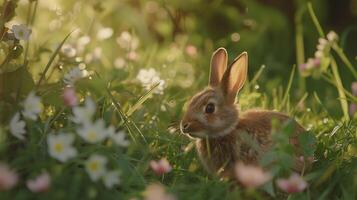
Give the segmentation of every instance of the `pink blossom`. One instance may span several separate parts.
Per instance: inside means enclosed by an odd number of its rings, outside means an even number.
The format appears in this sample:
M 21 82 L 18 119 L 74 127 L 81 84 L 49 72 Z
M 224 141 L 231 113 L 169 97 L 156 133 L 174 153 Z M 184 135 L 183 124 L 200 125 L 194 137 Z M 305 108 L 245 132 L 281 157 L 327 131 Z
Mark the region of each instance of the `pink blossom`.
M 351 89 L 353 96 L 356 96 L 357 98 L 357 82 L 353 82 L 351 85 Z
M 73 87 L 68 87 L 64 88 L 62 97 L 63 97 L 64 104 L 67 106 L 72 107 L 77 105 L 78 103 L 78 101 L 75 90 Z
M 172 169 L 172 167 L 166 158 L 163 158 L 158 161 L 153 161 L 155 160 L 150 161 L 150 166 L 153 171 L 158 175 L 162 175 L 171 171 Z
M 262 168 L 257 166 L 250 165 L 246 165 L 242 162 L 238 162 L 236 165 L 235 170 L 236 175 L 238 180 L 245 186 L 249 188 L 256 188 L 262 185 L 268 181 L 272 178 L 271 174 L 267 172 L 264 172 Z
M 165 190 L 165 189 L 162 185 L 154 183 L 155 184 L 152 184 L 148 185 L 144 192 L 144 200 L 176 200 L 175 196 L 171 195 L 173 194 L 168 194 Z
M 8 190 L 12 188 L 16 185 L 18 181 L 18 177 L 17 173 L 9 168 L 8 165 L 0 162 L 0 191 L 3 191 Z
M 191 57 L 193 57 L 197 56 L 197 48 L 193 45 L 188 45 L 185 49 L 185 51 L 187 54 L 188 55 Z
M 294 193 L 303 191 L 307 186 L 307 182 L 299 175 L 297 173 L 293 173 L 289 178 L 285 179 L 277 179 L 276 183 L 279 188 L 284 191 L 288 193 Z
M 35 193 L 39 193 L 48 191 L 48 190 L 50 186 L 51 179 L 49 174 L 47 172 L 43 172 L 42 174 L 38 176 L 34 179 L 30 180 L 27 181 L 26 184 L 29 190 Z

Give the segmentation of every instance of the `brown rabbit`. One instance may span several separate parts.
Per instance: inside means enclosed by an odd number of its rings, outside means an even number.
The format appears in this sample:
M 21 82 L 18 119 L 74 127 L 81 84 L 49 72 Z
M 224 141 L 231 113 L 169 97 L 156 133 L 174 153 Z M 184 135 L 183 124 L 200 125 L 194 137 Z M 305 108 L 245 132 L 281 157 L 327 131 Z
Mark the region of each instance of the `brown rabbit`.
M 239 161 L 250 164 L 258 164 L 258 158 L 262 152 L 266 152 L 272 144 L 271 137 L 271 124 L 273 119 L 283 122 L 291 118 L 283 113 L 265 110 L 249 110 L 241 114 L 235 104 L 235 99 L 237 94 L 243 86 L 247 77 L 248 63 L 248 54 L 244 52 L 238 56 L 227 69 L 227 53 L 224 48 L 220 48 L 213 53 L 211 60 L 211 69 L 208 87 L 191 98 L 187 111 L 181 122 L 180 126 L 181 132 L 187 134 L 192 137 L 197 138 L 196 142 L 196 146 L 199 156 L 207 170 L 212 173 L 215 173 L 222 177 L 229 178 L 234 178 L 234 164 Z M 297 134 L 304 132 L 304 128 L 295 121 L 295 135 L 290 139 L 290 143 L 298 150 L 298 146 Z M 244 133 L 254 139 L 259 146 L 259 152 L 244 141 L 241 137 Z M 302 170 L 303 163 L 297 159 L 294 168 L 298 171 Z

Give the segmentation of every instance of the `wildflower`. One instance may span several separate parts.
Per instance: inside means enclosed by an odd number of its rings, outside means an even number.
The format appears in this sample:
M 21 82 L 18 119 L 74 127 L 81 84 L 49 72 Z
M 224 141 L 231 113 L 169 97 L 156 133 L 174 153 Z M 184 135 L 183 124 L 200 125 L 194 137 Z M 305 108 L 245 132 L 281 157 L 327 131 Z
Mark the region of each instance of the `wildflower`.
M 9 125 L 10 131 L 12 134 L 14 136 L 21 140 L 23 140 L 25 139 L 24 134 L 26 133 L 25 130 L 25 122 L 22 120 L 20 120 L 20 113 L 17 112 L 12 118 Z
M 99 30 L 97 34 L 97 38 L 100 40 L 104 40 L 110 38 L 113 34 L 113 29 L 109 27 L 105 27 L 107 28 L 103 28 Z
M 144 200 L 176 200 L 176 197 L 171 194 L 167 193 L 162 185 L 154 183 L 147 186 L 144 192 Z
M 353 96 L 357 97 L 357 82 L 353 82 L 351 85 L 351 89 L 352 93 Z
M 129 145 L 129 141 L 126 138 L 126 133 L 124 131 L 120 131 L 116 133 L 115 134 L 115 130 L 114 127 L 110 126 L 108 129 L 108 134 L 109 136 L 114 142 L 116 144 L 119 146 L 126 147 Z
M 288 193 L 294 193 L 303 191 L 307 186 L 307 182 L 299 175 L 297 173 L 293 173 L 288 179 L 277 179 L 276 183 L 279 188 L 284 191 Z
M 65 83 L 70 86 L 74 86 L 75 82 L 76 82 L 81 79 L 86 77 L 90 74 L 89 73 L 85 68 L 85 67 L 79 66 L 72 68 L 65 76 L 64 74 L 64 80 L 63 78 L 64 83 Z
M 27 26 L 23 24 L 19 25 L 14 25 L 12 26 L 12 30 L 14 34 L 16 39 L 21 40 L 28 41 L 32 31 Z
M 133 61 L 137 60 L 139 56 L 138 55 L 135 51 L 130 51 L 127 55 L 127 57 L 128 59 Z
M 116 171 L 110 171 L 105 174 L 104 173 L 103 179 L 104 185 L 109 189 L 113 188 L 113 186 L 120 184 L 120 182 L 119 173 Z
M 237 178 L 242 184 L 248 188 L 256 188 L 262 185 L 268 181 L 272 178 L 271 174 L 267 172 L 264 172 L 262 168 L 257 166 L 249 165 L 245 165 L 244 163 L 238 162 L 235 167 L 235 171 Z
M 88 63 L 94 62 L 100 60 L 100 59 L 102 56 L 102 49 L 100 47 L 96 47 L 93 52 L 90 53 L 85 56 L 85 62 Z
M 327 38 L 329 42 L 337 42 L 338 40 L 339 39 L 337 34 L 335 33 L 337 32 L 331 31 L 327 34 Z
M 108 136 L 107 131 L 105 128 L 105 124 L 103 120 L 101 119 L 99 119 L 93 123 L 85 123 L 81 128 L 77 129 L 78 134 L 86 141 L 90 143 L 95 143 L 103 141 L 107 136 Z
M 64 104 L 67 106 L 72 107 L 77 105 L 78 103 L 78 101 L 75 90 L 73 87 L 65 87 L 63 91 L 62 97 L 63 99 Z
M 18 177 L 17 173 L 9 168 L 7 164 L 3 163 L 0 162 L 0 191 L 3 191 L 8 190 L 12 188 L 16 185 L 18 181 Z
M 299 65 L 299 70 L 302 74 L 307 75 L 309 74 L 314 70 L 319 68 L 321 64 L 321 59 L 319 58 L 309 58 L 307 62 Z
M 78 124 L 84 124 L 90 122 L 91 122 L 91 117 L 92 119 L 94 112 L 95 114 L 96 106 L 94 102 L 91 98 L 87 97 L 85 100 L 85 105 L 82 107 L 78 107 L 78 106 L 73 108 L 72 111 L 74 115 L 72 119 L 72 121 Z
M 85 166 L 86 170 L 90 177 L 92 181 L 96 181 L 100 179 L 106 172 L 106 168 L 107 158 L 103 156 L 96 154 L 92 154 L 89 159 L 85 162 Z
M 27 181 L 26 184 L 29 190 L 35 193 L 40 193 L 48 191 L 48 190 L 50 186 L 51 179 L 50 175 L 46 172 L 43 172 L 42 174 L 38 176 L 34 179 L 30 180 Z
M 156 83 L 159 83 L 155 90 L 155 93 L 159 94 L 163 93 L 165 82 L 164 80 L 160 79 L 159 75 L 156 71 L 155 69 L 151 68 L 149 69 L 141 69 L 137 75 L 137 77 L 136 77 L 142 84 L 145 89 L 148 90 Z
M 116 60 L 115 58 L 114 64 L 115 68 L 120 69 L 124 68 L 127 64 L 125 60 L 126 59 L 121 58 L 117 58 Z
M 42 113 L 43 106 L 38 96 L 36 96 L 34 92 L 30 92 L 30 93 L 27 97 L 23 103 L 24 110 L 23 113 L 22 113 L 25 118 L 28 118 L 33 120 L 37 120 L 38 115 L 41 111 Z
M 171 171 L 172 169 L 172 167 L 166 158 L 163 158 L 158 161 L 153 161 L 155 160 L 150 161 L 150 166 L 153 171 L 158 175 L 162 175 Z
M 138 38 L 135 37 L 130 34 L 129 32 L 125 31 L 121 33 L 121 34 L 116 40 L 120 47 L 127 50 L 132 50 L 130 51 L 136 50 L 139 45 L 139 41 Z
M 64 44 L 61 49 L 61 53 L 65 56 L 69 58 L 75 57 L 77 53 L 75 48 L 73 48 L 73 46 L 69 44 Z
M 47 142 L 50 156 L 62 162 L 65 162 L 70 159 L 76 156 L 77 155 L 77 151 L 72 145 L 74 141 L 74 136 L 71 134 L 67 134 L 61 133 L 56 135 L 52 134 L 49 134 L 47 138 Z
M 188 55 L 191 57 L 196 57 L 197 55 L 197 48 L 193 45 L 188 45 L 185 49 L 185 51 L 187 54 Z

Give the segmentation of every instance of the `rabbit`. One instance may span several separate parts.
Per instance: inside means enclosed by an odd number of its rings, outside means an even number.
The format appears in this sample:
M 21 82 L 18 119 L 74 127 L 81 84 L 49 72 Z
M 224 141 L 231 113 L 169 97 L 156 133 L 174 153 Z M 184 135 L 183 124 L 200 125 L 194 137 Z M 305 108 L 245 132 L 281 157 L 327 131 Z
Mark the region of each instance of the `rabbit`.
M 227 51 L 221 47 L 212 54 L 210 70 L 209 85 L 204 90 L 193 96 L 189 102 L 187 110 L 180 123 L 180 128 L 181 132 L 196 140 L 195 144 L 200 159 L 209 173 L 214 173 L 223 178 L 233 179 L 235 176 L 234 171 L 234 167 L 237 162 L 242 162 L 249 164 L 258 165 L 258 159 L 262 152 L 266 152 L 272 145 L 271 136 L 271 124 L 273 119 L 283 122 L 293 119 L 283 113 L 273 111 L 253 109 L 240 113 L 235 104 L 236 95 L 242 88 L 247 78 L 248 64 L 248 56 L 247 52 L 242 52 L 227 69 L 227 62 L 228 58 Z M 306 130 L 294 120 L 294 134 L 290 139 L 290 143 L 297 152 L 299 147 L 297 135 Z M 251 137 L 259 144 L 260 151 L 258 152 L 243 140 L 241 137 L 243 133 L 247 133 Z M 296 155 L 294 171 L 302 171 L 305 165 L 298 155 Z

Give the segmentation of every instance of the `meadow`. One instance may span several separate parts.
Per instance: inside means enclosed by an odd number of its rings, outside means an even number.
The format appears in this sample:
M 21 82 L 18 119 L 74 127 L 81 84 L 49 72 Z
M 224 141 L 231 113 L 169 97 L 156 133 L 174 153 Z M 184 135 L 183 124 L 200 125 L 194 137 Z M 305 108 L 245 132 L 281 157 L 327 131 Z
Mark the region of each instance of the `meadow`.
M 167 1 L 163 0 L 1 0 L 0 5 L 0 199 L 97 199 L 164 200 L 207 199 L 211 200 L 232 199 L 287 199 L 292 200 L 357 199 L 357 175 L 357 26 L 357 1 L 296 0 L 292 1 L 218 0 Z M 290 123 L 278 124 L 273 130 L 274 146 L 260 160 L 261 167 L 237 166 L 235 181 L 223 179 L 206 171 L 197 155 L 193 139 L 181 133 L 180 123 L 190 98 L 208 84 L 211 55 L 219 47 L 227 48 L 230 62 L 245 50 L 249 55 L 248 79 L 237 97 L 237 106 L 243 111 L 253 108 L 260 108 L 283 112 L 295 118 L 306 130 L 299 138 L 303 161 L 310 160 L 313 164 L 298 174 L 292 171 L 293 154 L 289 139 L 293 131 Z M 273 164 L 268 171 L 261 168 Z

